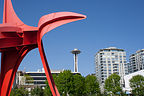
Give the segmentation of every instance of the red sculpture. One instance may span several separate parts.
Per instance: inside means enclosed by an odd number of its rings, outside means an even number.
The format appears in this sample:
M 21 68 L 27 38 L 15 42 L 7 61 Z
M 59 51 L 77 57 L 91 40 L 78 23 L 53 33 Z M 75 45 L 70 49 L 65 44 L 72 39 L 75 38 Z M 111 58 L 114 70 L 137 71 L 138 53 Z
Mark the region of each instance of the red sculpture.
M 69 12 L 59 12 L 46 15 L 40 18 L 40 20 L 38 24 L 38 27 L 34 27 L 26 25 L 18 18 L 14 10 L 12 5 L 11 0 L 4 0 L 4 5 L 3 20 L 3 24 L 0 24 L 0 52 L 2 53 L 1 60 L 1 64 L 0 83 L 0 96 L 10 96 L 10 93 L 15 76 L 15 75 L 20 64 L 23 59 L 27 53 L 33 49 L 38 47 L 42 61 L 45 72 L 50 88 L 52 92 L 53 96 L 60 96 L 52 77 L 44 51 L 42 42 L 42 38 L 44 34 L 57 27 L 64 24 L 74 21 L 80 20 L 86 18 L 86 16 L 80 14 Z

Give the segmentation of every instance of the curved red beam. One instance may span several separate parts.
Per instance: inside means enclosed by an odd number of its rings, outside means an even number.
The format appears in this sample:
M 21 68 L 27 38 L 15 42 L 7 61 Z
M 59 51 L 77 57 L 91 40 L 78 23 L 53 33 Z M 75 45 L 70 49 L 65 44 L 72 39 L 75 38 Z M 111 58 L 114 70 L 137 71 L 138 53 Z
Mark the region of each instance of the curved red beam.
M 43 64 L 45 71 L 48 81 L 50 88 L 52 92 L 53 96 L 60 96 L 60 95 L 53 80 L 47 60 L 45 54 L 42 42 L 42 38 L 44 35 L 45 34 L 51 30 L 61 25 L 74 21 L 79 20 L 83 18 L 85 18 L 85 16 L 83 15 L 78 14 L 70 12 L 56 12 L 58 13 L 54 13 L 47 15 L 43 16 L 40 20 L 38 25 L 39 29 L 37 37 L 38 46 L 40 54 Z
M 42 42 L 42 38 L 46 33 L 59 26 L 67 23 L 83 19 L 87 18 L 86 17 L 86 16 L 79 14 L 71 12 L 59 12 L 46 15 L 40 18 L 38 25 L 38 27 L 34 27 L 26 25 L 18 18 L 13 9 L 12 5 L 11 0 L 4 0 L 4 9 L 3 20 L 3 24 L 0 24 L 0 52 L 2 53 L 1 60 L 1 64 L 0 83 L 0 96 L 10 96 L 10 93 L 15 76 L 15 74 L 21 62 L 28 52 L 32 50 L 33 49 L 38 47 L 43 65 L 48 82 L 53 95 L 54 96 L 60 96 L 55 84 L 51 73 L 48 64 L 45 54 Z

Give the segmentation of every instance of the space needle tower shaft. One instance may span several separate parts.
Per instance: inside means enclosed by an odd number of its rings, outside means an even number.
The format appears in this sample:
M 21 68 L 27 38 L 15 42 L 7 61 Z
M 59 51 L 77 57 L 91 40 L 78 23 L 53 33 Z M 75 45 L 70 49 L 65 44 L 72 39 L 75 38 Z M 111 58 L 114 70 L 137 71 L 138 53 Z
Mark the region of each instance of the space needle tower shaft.
M 74 54 L 74 72 L 78 72 L 78 54 L 82 53 L 81 52 L 80 50 L 76 49 L 75 49 L 70 52 L 73 54 Z

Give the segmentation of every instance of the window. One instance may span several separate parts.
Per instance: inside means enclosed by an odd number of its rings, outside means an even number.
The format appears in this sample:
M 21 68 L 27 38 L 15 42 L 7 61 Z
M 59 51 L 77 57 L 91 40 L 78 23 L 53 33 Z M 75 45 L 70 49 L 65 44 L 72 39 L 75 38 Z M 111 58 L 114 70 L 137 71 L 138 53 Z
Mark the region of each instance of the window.
M 118 58 L 115 58 L 115 61 L 118 61 Z
M 113 68 L 117 68 L 117 66 L 113 66 Z
M 107 58 L 107 60 L 110 60 L 110 58 Z
M 114 53 L 111 53 L 111 55 L 114 55 Z
M 108 63 L 111 63 L 109 60 Z
M 126 63 L 126 61 L 123 62 Z
M 102 68 L 106 70 L 106 66 L 105 66 Z
M 113 51 L 117 51 L 115 50 L 110 50 Z
M 112 70 L 115 71 L 119 71 L 116 69 Z
M 108 70 L 105 69 L 102 71 L 106 72 Z
M 109 67 L 110 70 L 111 68 L 111 66 L 107 66 Z
M 106 63 L 106 61 L 103 61 L 103 63 Z
M 101 58 L 105 61 L 107 59 L 105 58 Z
M 113 64 L 113 66 L 118 66 L 118 64 Z
M 103 64 L 103 66 L 106 66 L 106 64 Z
M 118 58 L 118 55 L 115 55 L 115 58 Z
M 115 59 L 116 58 L 112 58 L 113 62 Z
M 33 76 L 46 76 L 45 73 L 28 73 L 28 75 Z
M 110 50 L 104 50 L 104 52 L 108 52 Z
M 115 61 L 112 61 L 112 63 L 115 63 Z

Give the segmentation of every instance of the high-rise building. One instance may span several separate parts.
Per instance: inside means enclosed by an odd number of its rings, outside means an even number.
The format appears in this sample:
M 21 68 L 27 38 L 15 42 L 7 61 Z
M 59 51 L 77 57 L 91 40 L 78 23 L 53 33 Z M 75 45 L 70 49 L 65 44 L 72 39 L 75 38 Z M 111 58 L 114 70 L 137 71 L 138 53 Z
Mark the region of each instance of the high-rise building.
M 136 51 L 136 53 L 131 55 L 129 61 L 128 72 L 131 73 L 142 70 L 144 69 L 144 49 L 143 49 Z
M 102 86 L 104 83 L 104 82 L 111 74 L 116 73 L 121 77 L 121 81 L 120 81 L 123 86 L 124 82 L 124 79 L 123 81 L 124 75 L 128 73 L 128 70 L 126 60 L 126 53 L 123 49 L 119 49 L 115 47 L 108 47 L 110 48 L 101 49 L 96 53 L 95 57 L 96 71 L 96 75 L 98 79 L 98 80 Z

